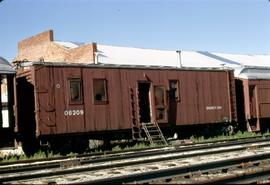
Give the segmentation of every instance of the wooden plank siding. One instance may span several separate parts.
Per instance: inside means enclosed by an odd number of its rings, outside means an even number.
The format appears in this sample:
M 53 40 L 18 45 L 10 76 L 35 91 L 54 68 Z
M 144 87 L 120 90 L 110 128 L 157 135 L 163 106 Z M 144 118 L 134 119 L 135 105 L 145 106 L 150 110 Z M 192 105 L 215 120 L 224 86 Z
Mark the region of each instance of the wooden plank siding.
M 168 120 L 167 122 L 161 121 L 159 123 L 165 125 L 179 125 L 201 124 L 216 123 L 228 121 L 236 121 L 236 119 L 230 111 L 230 95 L 228 73 L 233 73 L 233 71 L 224 70 L 185 70 L 134 68 L 107 68 L 83 67 L 79 66 L 75 67 L 65 66 L 43 66 L 35 65 L 30 67 L 34 75 L 36 120 L 38 131 L 41 135 L 52 134 L 80 133 L 128 129 L 132 127 L 131 115 L 132 108 L 130 102 L 130 88 L 134 92 L 138 91 L 138 82 L 146 82 L 150 84 L 149 93 L 149 101 L 151 121 L 156 121 L 154 86 L 164 87 L 165 97 L 163 101 L 166 113 L 164 120 Z M 103 79 L 106 81 L 107 95 L 107 102 L 95 103 L 93 95 L 93 79 Z M 81 81 L 81 86 L 82 100 L 78 103 L 69 103 L 69 79 L 76 79 Z M 172 102 L 168 98 L 169 80 L 174 80 L 178 82 L 179 88 L 179 101 Z M 135 92 L 135 100 L 138 107 L 138 97 Z M 140 115 L 136 115 L 137 122 L 139 122 Z

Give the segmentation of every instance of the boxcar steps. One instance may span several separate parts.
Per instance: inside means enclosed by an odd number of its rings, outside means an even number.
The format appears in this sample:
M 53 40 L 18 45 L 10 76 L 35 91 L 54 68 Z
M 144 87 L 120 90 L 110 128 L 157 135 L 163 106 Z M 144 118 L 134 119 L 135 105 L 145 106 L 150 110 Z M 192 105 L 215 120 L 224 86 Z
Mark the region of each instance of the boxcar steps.
M 148 140 L 149 140 L 150 144 L 157 144 L 168 145 L 168 144 L 159 127 L 157 123 L 142 123 L 142 128 L 144 131 L 146 135 Z

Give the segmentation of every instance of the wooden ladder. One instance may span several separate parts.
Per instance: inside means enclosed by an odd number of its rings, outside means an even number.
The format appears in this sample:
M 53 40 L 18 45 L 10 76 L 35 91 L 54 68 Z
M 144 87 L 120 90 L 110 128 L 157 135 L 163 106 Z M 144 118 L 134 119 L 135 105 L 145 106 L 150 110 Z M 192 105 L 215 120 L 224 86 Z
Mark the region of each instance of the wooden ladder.
M 150 144 L 157 144 L 168 145 L 168 144 L 159 127 L 157 123 L 142 123 L 142 128 L 144 131 Z
M 231 109 L 230 111 L 232 115 L 231 114 L 231 119 L 234 120 L 238 119 L 237 118 L 236 107 L 236 96 L 235 83 L 234 72 L 232 71 L 228 71 L 229 84 L 230 92 L 230 109 Z
M 137 104 L 135 100 L 135 93 L 131 87 L 129 87 L 130 101 L 130 109 L 131 107 L 130 114 L 132 115 L 130 115 L 132 127 L 132 139 L 135 140 L 142 140 L 141 134 L 141 130 L 140 125 L 138 122 L 138 118 L 135 116 L 138 115 L 138 108 Z

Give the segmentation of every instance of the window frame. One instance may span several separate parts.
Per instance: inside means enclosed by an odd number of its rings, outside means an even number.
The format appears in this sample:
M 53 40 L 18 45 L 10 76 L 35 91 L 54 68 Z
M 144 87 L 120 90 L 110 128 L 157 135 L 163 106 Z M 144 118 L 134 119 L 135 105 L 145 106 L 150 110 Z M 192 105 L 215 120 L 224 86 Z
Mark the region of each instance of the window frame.
M 109 103 L 108 96 L 108 83 L 106 79 L 104 78 L 93 78 L 92 83 L 93 87 L 92 85 L 93 88 L 92 93 L 93 104 L 98 105 L 108 104 Z M 95 81 L 103 81 L 104 92 L 105 96 L 105 100 L 96 100 L 95 95 L 96 97 L 95 86 Z
M 78 105 L 83 104 L 83 99 L 82 86 L 82 82 L 81 78 L 69 78 L 68 81 L 68 96 L 69 104 L 72 105 Z M 79 84 L 79 100 L 72 100 L 71 93 L 71 83 L 74 82 L 78 82 Z
M 164 123 L 168 122 L 167 104 L 166 95 L 166 87 L 163 85 L 154 85 L 153 87 L 154 105 L 155 119 L 157 123 Z M 163 93 L 163 104 L 157 104 L 156 99 L 156 88 L 158 88 L 162 89 Z M 157 111 L 162 111 L 163 109 L 164 117 L 162 119 L 158 119 Z
M 169 101 L 171 101 L 180 102 L 181 98 L 180 100 L 180 84 L 179 80 L 175 79 L 169 79 L 168 82 L 168 94 L 169 98 L 168 96 Z M 176 97 L 175 96 L 173 100 L 170 96 L 171 86 L 171 82 L 176 82 L 176 89 L 175 93 Z

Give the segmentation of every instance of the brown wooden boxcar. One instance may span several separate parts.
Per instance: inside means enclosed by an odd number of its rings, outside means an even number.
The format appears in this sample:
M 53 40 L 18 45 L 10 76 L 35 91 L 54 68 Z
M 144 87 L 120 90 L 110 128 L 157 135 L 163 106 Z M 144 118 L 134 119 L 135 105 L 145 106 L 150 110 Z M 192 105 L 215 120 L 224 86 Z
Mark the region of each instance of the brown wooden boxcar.
M 138 126 L 143 122 L 157 122 L 163 129 L 172 126 L 232 122 L 236 121 L 236 109 L 235 88 L 233 70 L 225 69 L 182 68 L 125 66 L 94 64 L 72 64 L 36 62 L 34 63 L 24 63 L 17 69 L 16 86 L 17 89 L 15 105 L 16 109 L 16 130 L 22 137 L 31 137 L 29 133 L 34 132 L 37 137 L 41 137 L 61 135 L 80 134 L 86 134 L 94 136 L 108 137 L 117 131 L 122 134 L 127 130 L 131 138 L 131 131 L 134 126 Z
M 245 78 L 241 78 L 241 76 L 236 79 L 236 88 L 238 104 L 237 106 L 239 122 L 247 123 L 247 129 L 250 131 L 261 131 L 259 130 L 265 131 L 270 128 L 270 123 L 269 125 L 270 117 L 270 68 L 264 67 L 246 67 L 241 71 L 240 75 L 245 76 Z M 244 123 L 240 125 L 245 125 Z

